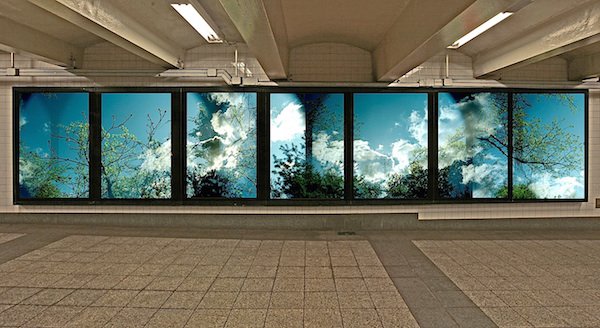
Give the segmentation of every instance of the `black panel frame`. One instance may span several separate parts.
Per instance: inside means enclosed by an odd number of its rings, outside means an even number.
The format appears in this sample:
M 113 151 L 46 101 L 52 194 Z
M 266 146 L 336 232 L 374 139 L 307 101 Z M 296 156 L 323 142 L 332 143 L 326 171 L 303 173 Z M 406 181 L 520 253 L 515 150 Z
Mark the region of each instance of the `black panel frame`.
M 585 89 L 488 88 L 412 88 L 350 87 L 225 87 L 107 87 L 13 87 L 13 204 L 18 205 L 138 205 L 142 206 L 155 205 L 169 206 L 186 205 L 211 206 L 301 206 L 396 205 L 463 204 L 522 203 L 567 203 L 588 202 L 589 193 L 589 92 Z M 512 200 L 512 159 L 509 155 L 509 199 L 440 199 L 437 190 L 437 130 L 438 108 L 437 100 L 439 92 L 497 92 L 508 93 L 509 101 L 509 153 L 512 153 L 512 97 L 514 93 L 563 93 L 584 94 L 585 136 L 584 144 L 585 156 L 584 199 L 546 199 Z M 428 93 L 428 176 L 429 194 L 427 198 L 418 200 L 396 199 L 354 199 L 353 190 L 353 99 L 355 93 Z M 344 164 L 345 190 L 343 199 L 270 199 L 270 97 L 271 93 L 341 93 L 344 97 Z M 101 93 L 171 93 L 172 104 L 171 113 L 172 160 L 171 185 L 171 199 L 104 199 L 100 198 L 101 132 Z M 89 92 L 90 148 L 90 198 L 83 198 L 24 199 L 19 197 L 19 116 L 20 96 L 25 93 L 37 93 L 52 92 Z M 257 94 L 257 198 L 187 198 L 185 189 L 187 177 L 186 162 L 186 133 L 187 109 L 186 96 L 188 92 L 208 93 L 213 92 L 244 92 Z

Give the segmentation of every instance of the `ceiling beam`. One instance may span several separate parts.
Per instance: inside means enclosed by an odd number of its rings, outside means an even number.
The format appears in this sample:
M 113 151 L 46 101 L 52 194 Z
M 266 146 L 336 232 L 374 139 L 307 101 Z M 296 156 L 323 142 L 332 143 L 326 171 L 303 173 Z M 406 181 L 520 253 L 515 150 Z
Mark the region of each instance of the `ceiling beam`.
M 133 18 L 115 6 L 109 0 L 99 1 L 75 0 L 28 0 L 32 3 L 126 50 L 142 58 L 166 68 L 181 68 L 185 52 L 182 48 L 163 38 L 139 23 Z
M 64 41 L 51 36 L 40 31 L 36 30 L 4 17 L 0 17 L 0 30 L 3 31 L 0 35 L 0 50 L 8 52 L 12 52 L 53 64 L 65 67 L 81 67 L 83 60 L 83 49 L 74 46 Z
M 388 31 L 382 41 L 373 52 L 374 68 L 376 81 L 389 82 L 394 81 L 441 51 L 467 33 L 499 13 L 506 10 L 519 1 L 513 0 L 448 0 L 444 2 L 443 10 L 440 10 L 440 0 L 412 0 L 403 11 L 398 19 Z
M 591 3 L 583 5 L 539 25 L 521 34 L 522 36 L 485 52 L 478 54 L 473 61 L 474 76 L 478 78 L 492 78 L 500 76 L 502 72 L 508 69 L 514 69 L 547 59 L 600 41 L 600 2 L 595 1 Z
M 276 38 L 272 28 L 270 20 L 262 0 L 220 0 L 221 5 L 225 10 L 242 36 L 250 51 L 256 58 L 269 78 L 273 80 L 287 79 L 288 53 L 288 47 L 287 42 L 280 37 Z
M 575 81 L 580 80 L 587 78 L 600 76 L 600 53 L 593 54 L 581 56 L 576 57 L 569 61 L 568 68 L 568 76 L 569 80 Z

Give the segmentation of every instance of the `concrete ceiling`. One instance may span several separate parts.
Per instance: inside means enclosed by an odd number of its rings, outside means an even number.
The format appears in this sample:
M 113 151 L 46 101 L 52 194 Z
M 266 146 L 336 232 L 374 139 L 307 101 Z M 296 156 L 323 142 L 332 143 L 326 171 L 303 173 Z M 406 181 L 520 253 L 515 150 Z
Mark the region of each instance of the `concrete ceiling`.
M 333 0 L 329 1 L 317 0 L 281 0 L 282 14 L 285 18 L 285 27 L 290 48 L 302 45 L 308 44 L 334 41 L 351 45 L 371 51 L 381 42 L 386 33 L 398 18 L 410 0 L 374 0 L 370 1 L 358 0 Z
M 511 17 L 457 50 L 472 58 L 475 77 L 498 78 L 503 72 L 556 56 L 566 59 L 569 65 L 569 77 L 575 80 L 600 74 L 600 0 L 301 0 L 190 0 L 200 3 L 228 44 L 243 42 L 272 80 L 287 80 L 290 50 L 300 46 L 319 43 L 343 43 L 371 52 L 374 81 L 392 81 L 439 53 L 458 38 L 500 12 L 526 4 Z M 170 7 L 170 0 L 1 0 L 0 5 L 0 29 L 13 32 L 0 34 L 0 51 L 17 52 L 55 64 L 81 67 L 86 49 L 100 42 L 110 42 L 146 60 L 167 68 L 182 68 L 187 50 L 208 44 Z

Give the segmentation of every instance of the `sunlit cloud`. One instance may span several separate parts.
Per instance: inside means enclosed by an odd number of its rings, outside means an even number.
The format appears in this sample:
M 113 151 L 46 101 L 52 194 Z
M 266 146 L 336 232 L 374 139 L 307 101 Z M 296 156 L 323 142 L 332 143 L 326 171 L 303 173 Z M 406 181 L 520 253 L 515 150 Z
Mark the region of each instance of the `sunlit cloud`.
M 537 174 L 531 179 L 535 181 L 528 186 L 539 198 L 549 199 L 566 198 L 583 198 L 584 194 L 583 195 L 584 188 L 583 177 L 566 176 L 564 177 L 553 177 L 551 174 L 547 173 Z
M 158 147 L 154 149 L 147 149 L 139 156 L 142 160 L 142 164 L 140 166 L 140 170 L 146 172 L 169 172 L 171 167 L 171 141 L 172 140 L 168 139 Z
M 412 137 L 417 141 L 419 145 L 423 147 L 427 147 L 428 143 L 428 126 L 427 115 L 427 111 L 425 108 L 423 115 L 421 115 L 416 111 L 412 111 L 410 117 L 410 122 L 409 131 Z
M 477 165 L 470 164 L 462 167 L 462 184 L 466 185 L 470 183 L 475 183 L 477 184 L 473 189 L 473 197 L 478 198 L 494 198 L 497 191 L 505 185 L 507 176 L 507 168 L 506 164 L 497 163 L 493 164 L 483 163 L 485 164 Z
M 271 141 L 275 142 L 278 141 L 288 141 L 302 135 L 305 131 L 305 117 L 301 104 L 290 103 L 283 108 L 283 109 L 275 118 L 271 120 Z
M 323 132 L 319 132 L 313 142 L 312 148 L 313 156 L 319 161 L 324 164 L 331 164 L 336 166 L 340 169 L 343 169 L 344 149 L 344 140 L 331 140 L 331 136 Z

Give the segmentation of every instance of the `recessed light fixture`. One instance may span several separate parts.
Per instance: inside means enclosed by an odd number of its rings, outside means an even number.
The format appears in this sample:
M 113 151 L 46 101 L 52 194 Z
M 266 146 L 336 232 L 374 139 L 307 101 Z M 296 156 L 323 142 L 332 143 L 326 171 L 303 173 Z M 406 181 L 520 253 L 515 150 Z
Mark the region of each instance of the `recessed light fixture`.
M 192 27 L 209 43 L 223 43 L 223 41 L 217 34 L 207 21 L 194 6 L 190 3 L 171 3 L 171 5 Z
M 462 37 L 446 48 L 456 49 L 460 47 L 499 23 L 513 14 L 513 12 L 507 12 L 501 12 Z

